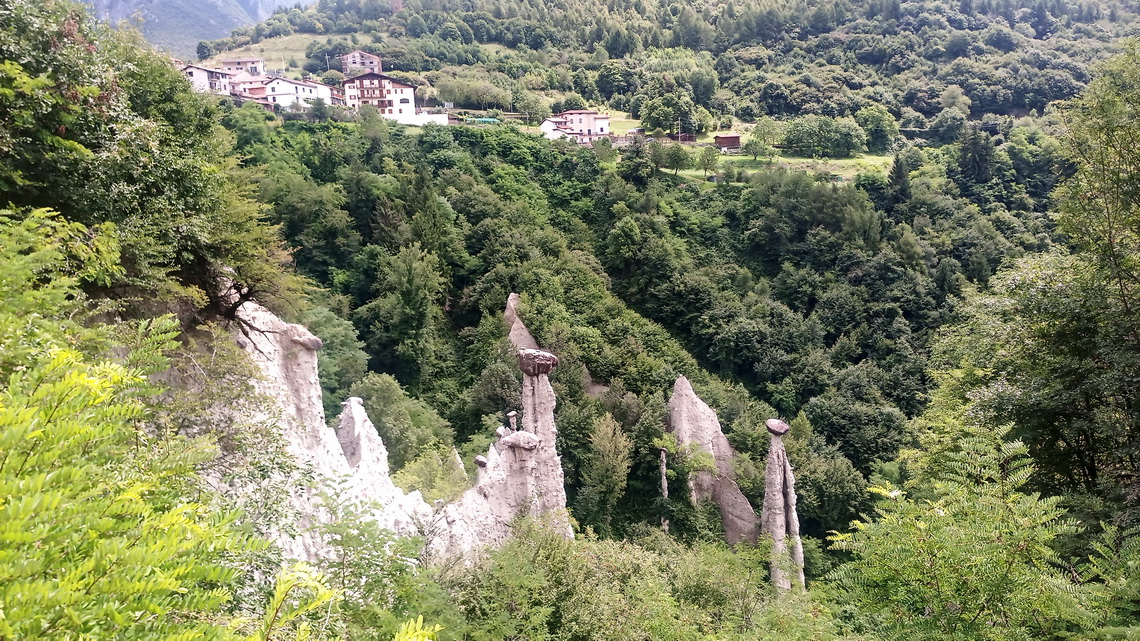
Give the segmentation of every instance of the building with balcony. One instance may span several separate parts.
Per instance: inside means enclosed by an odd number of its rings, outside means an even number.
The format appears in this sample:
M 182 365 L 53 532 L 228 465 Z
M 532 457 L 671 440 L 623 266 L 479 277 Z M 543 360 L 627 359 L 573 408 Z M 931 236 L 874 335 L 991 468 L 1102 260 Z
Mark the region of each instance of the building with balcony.
M 598 139 L 611 137 L 610 116 L 593 110 L 570 110 L 558 114 L 544 120 L 540 125 L 539 129 L 545 137 L 552 140 L 565 137 L 578 144 L 591 144 Z
M 355 109 L 363 105 L 371 105 L 377 108 L 382 116 L 407 124 L 417 124 L 415 116 L 418 112 L 414 87 L 383 74 L 370 72 L 353 77 L 343 83 L 346 106 Z
M 216 69 L 211 69 L 197 65 L 189 64 L 180 67 L 183 73 L 189 80 L 194 90 L 203 93 L 210 93 L 220 95 L 229 95 L 232 90 L 230 81 L 234 74 Z
M 379 56 L 360 50 L 356 50 L 338 57 L 341 63 L 343 72 L 347 75 L 354 75 L 363 72 L 382 73 L 382 62 Z

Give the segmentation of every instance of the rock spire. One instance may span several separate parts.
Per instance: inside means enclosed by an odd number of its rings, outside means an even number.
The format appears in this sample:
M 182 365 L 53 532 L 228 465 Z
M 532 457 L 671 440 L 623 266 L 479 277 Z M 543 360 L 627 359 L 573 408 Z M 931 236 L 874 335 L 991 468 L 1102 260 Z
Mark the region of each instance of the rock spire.
M 555 447 L 557 430 L 554 421 L 555 395 L 548 376 L 558 362 L 556 355 L 536 349 L 519 349 L 518 364 L 524 375 L 522 395 L 523 407 L 521 426 L 516 430 L 499 427 L 499 440 L 490 447 L 486 455 L 477 458 L 477 478 L 475 486 L 441 511 L 431 549 L 435 555 L 454 557 L 477 549 L 499 545 L 510 535 L 512 522 L 520 515 L 546 518 L 548 525 L 568 538 L 573 536 L 566 510 L 566 499 L 561 459 Z
M 434 512 L 417 491 L 406 493 L 391 481 L 387 450 L 358 397 L 347 399 L 335 430 L 325 423 L 316 356 L 322 341 L 300 325 L 288 324 L 260 305 L 247 301 L 238 311 L 246 330 L 235 338 L 262 374 L 254 384 L 269 402 L 258 420 L 273 421 L 289 455 L 316 481 L 311 488 L 299 482 L 289 504 L 297 518 L 293 533 L 280 533 L 278 541 L 286 558 L 316 560 L 330 551 L 315 527 L 334 518 L 325 507 L 319 489 L 335 485 L 341 489 L 341 499 L 367 506 L 366 516 L 397 535 L 426 535 L 428 555 L 440 560 L 466 556 L 482 548 L 499 545 L 510 535 L 510 526 L 519 515 L 542 517 L 559 532 L 571 538 L 561 461 L 555 446 L 557 430 L 554 422 L 555 396 L 548 377 L 558 362 L 557 356 L 531 347 L 518 350 L 519 367 L 523 372 L 523 412 L 518 429 L 500 428 L 499 439 L 478 459 L 476 484 L 455 501 Z
M 716 462 L 715 471 L 702 471 L 689 475 L 690 496 L 694 502 L 711 500 L 719 507 L 727 542 L 733 545 L 742 542 L 754 544 L 758 539 L 760 522 L 755 511 L 734 480 L 733 459 L 735 453 L 721 429 L 716 413 L 697 396 L 687 378 L 680 376 L 675 383 L 673 395 L 668 403 L 668 426 L 681 446 L 691 444 L 711 454 Z
M 771 577 L 778 590 L 785 591 L 790 590 L 792 583 L 789 573 L 793 573 L 800 589 L 805 586 L 803 548 L 800 536 L 794 484 L 795 480 L 781 437 L 791 429 L 786 423 L 778 419 L 768 419 L 765 424 L 772 437 L 766 466 L 764 503 L 761 518 L 761 533 L 772 538 Z

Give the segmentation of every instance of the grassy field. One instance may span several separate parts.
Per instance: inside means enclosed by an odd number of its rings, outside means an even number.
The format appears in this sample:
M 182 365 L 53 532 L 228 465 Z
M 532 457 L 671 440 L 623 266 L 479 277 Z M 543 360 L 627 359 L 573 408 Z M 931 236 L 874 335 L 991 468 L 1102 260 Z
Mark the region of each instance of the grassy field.
M 854 158 L 836 159 L 818 159 L 776 156 L 770 161 L 764 159 L 754 160 L 749 156 L 721 156 L 721 168 L 729 166 L 748 171 L 753 171 L 779 167 L 785 167 L 789 169 L 834 175 L 846 180 L 852 180 L 857 174 L 878 171 L 887 173 L 893 160 L 892 156 L 862 155 Z M 699 169 L 681 170 L 677 175 L 709 186 L 713 185 Z M 672 175 L 670 170 L 662 170 L 667 174 Z
M 272 38 L 227 51 L 205 60 L 204 66 L 218 66 L 218 59 L 223 57 L 230 58 L 238 56 L 258 56 L 266 60 L 266 66 L 274 70 L 287 70 L 291 61 L 300 67 L 304 60 L 304 50 L 315 37 L 310 33 L 295 33 L 291 35 L 286 35 L 281 38 Z M 334 35 L 333 39 L 348 41 L 348 35 Z M 328 60 L 336 69 L 340 64 L 339 60 Z
M 879 172 L 887 173 L 893 161 L 893 156 L 881 155 L 861 155 L 853 158 L 831 159 L 823 159 L 805 158 L 777 155 L 770 162 L 762 158 L 755 161 L 749 156 L 732 156 L 722 158 L 722 164 L 729 163 L 738 168 L 748 170 L 784 166 L 791 169 L 834 174 L 846 180 L 852 179 L 859 173 Z

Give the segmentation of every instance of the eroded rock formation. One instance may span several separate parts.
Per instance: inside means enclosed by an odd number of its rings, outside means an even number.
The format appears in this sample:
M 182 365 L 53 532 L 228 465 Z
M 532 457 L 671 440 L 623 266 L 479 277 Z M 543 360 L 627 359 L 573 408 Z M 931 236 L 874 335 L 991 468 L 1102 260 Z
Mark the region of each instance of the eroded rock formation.
M 415 535 L 432 517 L 432 511 L 418 492 L 405 493 L 393 484 L 388 473 L 387 451 L 358 398 L 349 399 L 341 416 L 339 433 L 326 425 L 317 370 L 317 353 L 322 341 L 302 326 L 285 322 L 260 305 L 248 301 L 238 310 L 239 317 L 246 329 L 239 337 L 239 343 L 261 371 L 262 378 L 254 382 L 258 392 L 275 401 L 274 407 L 266 408 L 266 416 L 275 415 L 286 449 L 312 476 L 315 482 L 311 488 L 299 483 L 291 499 L 291 507 L 299 516 L 295 535 L 281 533 L 279 542 L 287 558 L 314 560 L 326 551 L 313 527 L 332 519 L 319 492 L 336 484 L 343 493 L 340 499 L 368 506 L 368 514 L 383 527 L 401 535 Z
M 278 424 L 287 451 L 313 475 L 315 488 L 299 484 L 291 500 L 293 510 L 300 516 L 296 535 L 280 534 L 280 544 L 287 557 L 314 560 L 328 551 L 312 527 L 332 520 L 320 495 L 321 487 L 337 486 L 343 499 L 366 506 L 366 514 L 384 528 L 401 535 L 426 534 L 429 551 L 437 558 L 462 556 L 481 548 L 498 545 L 510 535 L 510 526 L 519 515 L 542 516 L 558 531 L 572 537 L 568 518 L 561 461 L 554 444 L 557 432 L 554 422 L 555 395 L 548 376 L 559 360 L 552 354 L 535 349 L 520 349 L 519 364 L 524 373 L 522 426 L 516 430 L 501 428 L 499 438 L 479 460 L 476 484 L 455 501 L 435 513 L 418 492 L 406 493 L 393 483 L 389 473 L 387 450 L 358 398 L 347 399 L 336 431 L 326 425 L 318 376 L 316 354 L 322 342 L 302 326 L 286 323 L 258 304 L 246 303 L 238 312 L 245 329 L 237 339 L 263 377 L 254 383 L 260 393 L 275 401 L 264 412 Z
M 557 430 L 554 422 L 555 396 L 547 376 L 559 362 L 555 355 L 535 349 L 520 349 L 518 353 L 519 368 L 524 372 L 522 425 L 515 431 L 501 426 L 498 441 L 490 447 L 486 455 L 477 458 L 477 483 L 456 501 L 442 508 L 430 546 L 434 555 L 453 557 L 481 548 L 497 546 L 510 536 L 512 522 L 520 515 L 546 517 L 548 526 L 568 537 L 573 536 L 568 517 L 561 459 L 555 447 Z
M 791 572 L 798 581 L 797 585 L 802 589 L 805 584 L 802 540 L 799 535 L 799 524 L 794 486 L 794 476 L 781 437 L 788 432 L 790 426 L 778 419 L 768 419 L 766 424 L 771 440 L 765 475 L 765 491 L 761 522 L 762 533 L 772 539 L 771 577 L 778 590 L 786 591 L 791 588 Z
M 715 461 L 716 472 L 703 471 L 690 475 L 689 480 L 692 501 L 712 500 L 718 507 L 721 515 L 727 542 L 734 545 L 740 542 L 756 543 L 760 530 L 760 521 L 755 511 L 734 480 L 733 457 L 735 453 L 721 429 L 716 413 L 696 395 L 688 379 L 681 375 L 676 381 L 673 394 L 668 404 L 668 427 L 682 446 L 692 444 L 711 454 Z
M 518 307 L 520 300 L 518 293 L 511 293 L 508 297 L 504 315 L 508 328 L 508 338 L 517 349 L 540 349 L 537 341 L 518 315 Z

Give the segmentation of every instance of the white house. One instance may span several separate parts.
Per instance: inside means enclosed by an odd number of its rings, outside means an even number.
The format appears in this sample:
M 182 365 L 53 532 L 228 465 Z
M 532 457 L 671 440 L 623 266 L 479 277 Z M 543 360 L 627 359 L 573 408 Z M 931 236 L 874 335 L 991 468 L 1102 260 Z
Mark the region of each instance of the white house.
M 231 91 L 230 81 L 234 74 L 219 70 L 191 64 L 182 67 L 182 72 L 190 81 L 194 90 L 203 93 L 211 93 L 221 95 L 229 95 Z
M 297 104 L 303 109 L 307 109 L 313 100 L 319 99 L 330 105 L 333 104 L 333 88 L 318 82 L 283 78 L 268 78 L 263 84 L 266 90 L 261 95 L 271 103 L 286 108 Z
M 265 83 L 271 79 L 265 76 L 253 75 L 243 71 L 236 74 L 230 77 L 229 82 L 232 92 L 241 93 L 258 93 L 260 89 L 264 89 Z
M 224 71 L 234 74 L 241 72 L 245 72 L 253 76 L 263 75 L 266 71 L 264 60 L 258 57 L 226 57 L 220 59 L 219 63 Z
M 540 125 L 539 129 L 545 137 L 552 140 L 564 137 L 581 144 L 590 144 L 599 139 L 609 137 L 611 133 L 609 115 L 599 113 L 593 110 L 569 110 L 545 119 Z
M 417 117 L 418 111 L 414 87 L 380 73 L 369 72 L 353 77 L 343 83 L 346 106 L 354 109 L 366 104 L 375 106 L 386 117 L 405 124 L 421 124 Z
M 383 73 L 382 62 L 379 56 L 360 50 L 356 50 L 338 57 L 342 65 L 342 69 L 345 74 L 349 74 L 352 69 L 359 69 L 365 72 Z

